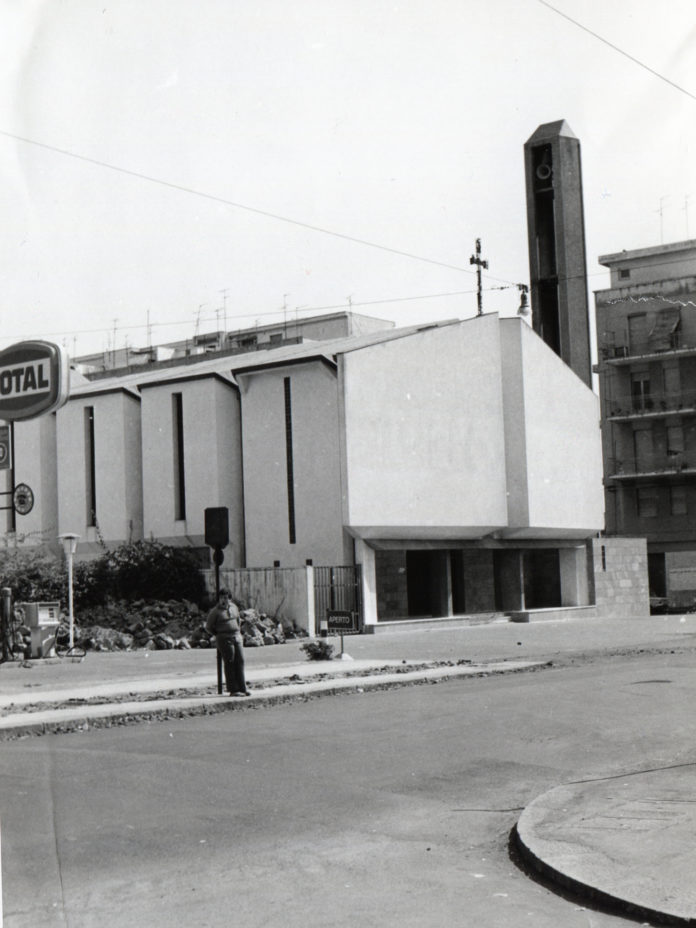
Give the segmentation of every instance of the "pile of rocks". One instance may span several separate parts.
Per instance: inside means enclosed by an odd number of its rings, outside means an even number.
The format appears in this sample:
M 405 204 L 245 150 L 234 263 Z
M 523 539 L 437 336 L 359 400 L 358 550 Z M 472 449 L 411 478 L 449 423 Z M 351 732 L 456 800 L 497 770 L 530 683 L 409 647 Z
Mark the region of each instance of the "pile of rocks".
M 212 648 L 216 644 L 205 628 L 206 612 L 190 601 L 152 601 L 116 602 L 83 610 L 74 615 L 73 642 L 84 650 L 111 651 L 138 649 L 154 650 L 200 648 Z M 259 647 L 282 643 L 289 639 L 306 637 L 306 632 L 289 619 L 282 617 L 278 619 L 252 609 L 245 608 L 240 604 L 242 634 L 246 647 Z M 30 629 L 19 623 L 14 630 L 14 653 L 30 651 Z

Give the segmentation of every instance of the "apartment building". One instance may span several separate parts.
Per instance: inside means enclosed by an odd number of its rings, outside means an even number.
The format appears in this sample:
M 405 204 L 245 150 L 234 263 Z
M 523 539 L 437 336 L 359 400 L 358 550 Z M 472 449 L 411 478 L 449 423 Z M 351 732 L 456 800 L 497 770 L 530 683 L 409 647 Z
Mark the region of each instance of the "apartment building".
M 696 604 L 696 239 L 670 244 L 600 256 L 599 262 L 610 270 L 610 287 L 595 293 L 600 389 L 607 535 L 647 537 L 649 576 L 652 604 L 683 608 Z

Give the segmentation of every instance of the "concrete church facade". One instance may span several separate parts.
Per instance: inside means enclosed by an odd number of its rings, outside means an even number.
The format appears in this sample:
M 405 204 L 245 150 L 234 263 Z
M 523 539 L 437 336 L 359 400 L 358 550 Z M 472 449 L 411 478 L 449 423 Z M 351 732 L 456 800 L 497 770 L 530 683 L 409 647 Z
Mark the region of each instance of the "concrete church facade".
M 470 319 L 282 347 L 86 381 L 74 386 L 68 403 L 48 418 L 15 423 L 16 477 L 40 489 L 35 508 L 18 523 L 16 532 L 29 541 L 52 541 L 64 531 L 79 533 L 78 556 L 90 556 L 128 539 L 151 538 L 204 549 L 204 509 L 224 505 L 230 511 L 230 544 L 225 553 L 225 568 L 362 565 L 364 623 L 419 617 L 590 605 L 594 596 L 587 541 L 604 527 L 598 399 L 524 321 L 488 314 Z

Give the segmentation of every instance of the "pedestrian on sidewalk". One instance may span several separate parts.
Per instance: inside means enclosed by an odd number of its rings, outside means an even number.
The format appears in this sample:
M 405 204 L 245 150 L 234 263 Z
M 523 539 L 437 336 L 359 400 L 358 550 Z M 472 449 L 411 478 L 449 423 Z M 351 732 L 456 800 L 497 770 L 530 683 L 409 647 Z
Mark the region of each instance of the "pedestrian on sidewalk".
M 232 599 L 227 589 L 220 589 L 216 606 L 209 612 L 206 621 L 206 628 L 209 633 L 215 636 L 217 649 L 223 662 L 228 693 L 232 696 L 247 696 L 252 695 L 246 686 L 244 652 L 239 609 Z

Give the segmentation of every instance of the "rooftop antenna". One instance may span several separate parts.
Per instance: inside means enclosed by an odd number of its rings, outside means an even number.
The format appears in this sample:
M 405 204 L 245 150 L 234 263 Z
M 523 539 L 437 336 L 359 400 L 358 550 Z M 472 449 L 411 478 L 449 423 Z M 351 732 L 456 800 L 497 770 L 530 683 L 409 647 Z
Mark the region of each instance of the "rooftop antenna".
M 477 285 L 477 306 L 478 308 L 477 315 L 483 315 L 482 302 L 482 268 L 488 269 L 488 261 L 481 258 L 481 239 L 477 237 L 475 244 L 476 253 L 470 257 L 470 265 L 476 265 Z
M 200 304 L 195 314 L 195 326 L 194 337 L 198 337 L 200 330 L 200 321 L 201 311 L 203 307 L 208 304 Z
M 659 198 L 659 209 L 656 211 L 659 215 L 660 219 L 660 243 L 664 245 L 664 232 L 663 223 L 664 201 L 670 197 L 666 195 Z
M 152 340 L 151 335 L 150 312 L 149 307 L 147 310 L 147 326 L 146 330 L 147 334 L 147 347 L 149 350 L 152 346 L 151 344 Z
M 223 322 L 224 328 L 223 330 L 226 334 L 227 328 L 227 318 L 226 314 L 227 296 L 229 292 L 229 288 L 224 288 L 218 292 L 222 294 L 223 300 Z
M 308 308 L 305 304 L 295 307 L 295 336 L 299 338 L 299 310 Z
M 287 338 L 287 298 L 289 294 L 285 293 L 284 296 L 283 305 L 284 327 L 284 338 Z
M 222 347 L 222 338 L 220 337 L 221 333 L 220 324 L 220 315 L 223 310 L 221 306 L 215 309 L 217 329 L 218 341 L 218 347 Z M 224 339 L 224 333 L 223 336 Z
M 689 239 L 689 202 L 691 195 L 687 194 L 684 198 L 684 203 L 683 210 L 685 214 L 686 238 Z

